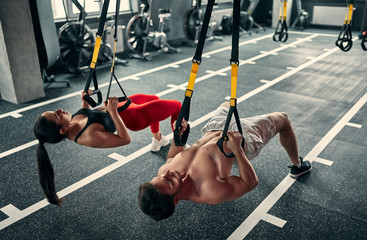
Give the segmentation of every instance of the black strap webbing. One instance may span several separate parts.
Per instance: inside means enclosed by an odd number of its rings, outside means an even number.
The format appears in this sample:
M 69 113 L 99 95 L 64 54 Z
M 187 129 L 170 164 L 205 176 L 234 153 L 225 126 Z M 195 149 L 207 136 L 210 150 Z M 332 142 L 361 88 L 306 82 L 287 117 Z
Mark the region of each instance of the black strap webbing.
M 231 74 L 231 93 L 230 106 L 227 117 L 224 129 L 222 135 L 222 137 L 218 140 L 217 145 L 223 154 L 228 157 L 232 157 L 236 156 L 232 153 L 226 153 L 223 148 L 223 143 L 228 140 L 228 135 L 227 135 L 232 116 L 234 114 L 238 130 L 242 134 L 243 133 L 237 108 L 237 103 L 236 94 L 237 82 L 239 59 L 239 36 L 240 14 L 240 0 L 234 0 L 233 9 L 233 15 L 232 38 L 232 48 L 230 64 L 232 69 Z M 243 138 L 241 144 L 244 148 L 244 140 Z
M 174 132 L 174 140 L 176 146 L 183 146 L 186 144 L 190 130 L 190 126 L 188 125 L 184 133 L 180 137 L 181 124 L 183 119 L 189 122 L 189 117 L 191 100 L 196 77 L 197 73 L 201 60 L 203 50 L 211 15 L 215 0 L 208 0 L 204 17 L 200 33 L 200 35 L 196 49 L 195 54 L 192 61 L 193 62 L 189 80 L 187 88 L 185 93 L 185 97 L 178 117 L 176 121 L 176 124 Z

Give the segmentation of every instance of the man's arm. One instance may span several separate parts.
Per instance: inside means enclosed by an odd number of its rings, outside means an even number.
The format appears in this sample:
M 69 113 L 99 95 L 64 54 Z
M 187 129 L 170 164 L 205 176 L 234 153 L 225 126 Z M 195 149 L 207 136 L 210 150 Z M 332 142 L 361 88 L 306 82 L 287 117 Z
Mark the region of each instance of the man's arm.
M 175 142 L 173 138 L 171 145 L 171 146 L 167 155 L 166 162 L 167 163 L 171 161 L 173 157 L 177 156 L 176 155 L 184 150 L 184 146 L 177 146 L 176 147 Z M 181 137 L 183 133 L 186 129 L 188 125 L 188 123 L 184 118 L 181 123 L 180 137 Z M 176 120 L 173 124 L 174 128 L 176 125 Z
M 226 142 L 227 146 L 234 154 L 237 161 L 241 179 L 250 189 L 251 190 L 256 187 L 258 183 L 258 179 L 254 169 L 253 168 L 250 162 L 247 158 L 241 146 L 242 139 L 242 135 L 238 132 L 228 132 L 229 141 Z

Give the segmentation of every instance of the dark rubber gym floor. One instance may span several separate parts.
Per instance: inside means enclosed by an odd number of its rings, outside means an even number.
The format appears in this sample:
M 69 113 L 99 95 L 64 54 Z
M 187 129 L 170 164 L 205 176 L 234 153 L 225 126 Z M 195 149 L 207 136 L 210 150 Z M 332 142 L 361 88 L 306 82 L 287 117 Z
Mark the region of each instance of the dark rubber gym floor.
M 149 151 L 151 136 L 149 128 L 138 132 L 130 132 L 133 140 L 130 145 L 111 149 L 94 149 L 80 146 L 68 141 L 46 147 L 54 166 L 57 192 L 65 199 L 62 207 L 51 206 L 46 201 L 39 185 L 35 154 L 35 138 L 33 134 L 33 125 L 36 117 L 44 111 L 62 108 L 70 112 L 76 112 L 81 106 L 79 92 L 84 88 L 86 77 L 76 77 L 69 74 L 58 75 L 57 79 L 68 79 L 72 82 L 69 88 L 61 84 L 46 90 L 46 97 L 33 102 L 17 105 L 0 100 L 0 239 L 275 239 L 367 239 L 367 193 L 366 189 L 367 139 L 367 52 L 363 52 L 357 37 L 350 52 L 343 52 L 335 46 L 338 31 L 315 29 L 308 29 L 303 32 L 290 31 L 288 41 L 284 44 L 272 42 L 273 29 L 240 38 L 240 62 L 237 92 L 239 115 L 244 117 L 279 111 L 287 112 L 292 120 L 298 139 L 300 155 L 313 163 L 312 172 L 295 180 L 289 177 L 289 160 L 277 137 L 273 139 L 252 162 L 259 179 L 259 186 L 248 194 L 235 201 L 215 206 L 194 204 L 190 202 L 180 202 L 171 218 L 158 223 L 144 215 L 138 207 L 137 194 L 139 185 L 155 176 L 158 169 L 164 162 L 168 147 L 155 154 Z M 181 53 L 159 55 L 148 61 L 129 59 L 129 67 L 116 65 L 116 73 L 128 95 L 136 93 L 156 94 L 163 99 L 175 99 L 182 102 L 191 67 L 191 60 L 196 48 L 183 45 Z M 192 144 L 201 136 L 200 129 L 209 118 L 212 111 L 230 95 L 230 69 L 229 65 L 231 36 L 224 36 L 224 41 L 207 41 L 195 86 L 191 106 L 190 120 L 192 129 L 187 143 Z M 101 89 L 105 94 L 109 75 L 109 67 L 97 69 Z M 161 122 L 161 133 L 171 137 L 169 119 Z M 111 95 L 120 93 L 115 84 Z M 235 165 L 233 173 L 239 173 Z

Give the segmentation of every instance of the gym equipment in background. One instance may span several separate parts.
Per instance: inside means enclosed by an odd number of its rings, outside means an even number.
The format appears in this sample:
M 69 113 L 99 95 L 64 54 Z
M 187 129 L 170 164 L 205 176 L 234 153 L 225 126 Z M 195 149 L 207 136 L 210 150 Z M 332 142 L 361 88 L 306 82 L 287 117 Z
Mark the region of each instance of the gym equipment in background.
M 310 22 L 309 16 L 308 12 L 303 9 L 302 8 L 302 4 L 301 0 L 296 0 L 297 16 L 293 23 L 292 23 L 291 27 L 297 27 L 301 29 L 302 30 L 306 29 L 309 26 Z
M 346 52 L 350 50 L 351 49 L 353 45 L 351 27 L 351 23 L 353 12 L 353 0 L 347 0 L 347 12 L 345 18 L 344 23 L 341 30 L 335 43 L 337 47 L 339 47 L 342 51 Z
M 47 88 L 54 83 L 66 83 L 67 88 L 71 85 L 68 80 L 56 81 L 55 76 L 47 74 L 47 69 L 55 65 L 59 57 L 60 49 L 59 43 L 56 32 L 56 28 L 52 12 L 51 3 L 50 1 L 37 0 L 35 1 L 30 1 L 30 6 L 37 47 L 38 55 L 43 81 L 48 84 L 44 87 Z
M 244 18 L 242 15 L 243 12 L 241 12 L 240 23 L 240 31 L 242 27 L 243 28 L 247 31 L 253 28 L 254 25 L 257 29 L 256 30 L 257 34 L 260 31 L 265 31 L 266 29 L 254 21 L 252 15 L 257 7 L 260 0 L 250 0 L 250 4 L 248 7 L 246 11 L 249 15 L 248 19 L 245 23 L 241 23 L 245 20 L 242 19 Z M 243 0 L 241 5 L 242 7 L 243 2 Z M 245 29 L 248 28 L 248 30 Z M 242 26 L 244 25 L 245 27 Z
M 194 7 L 186 11 L 184 19 L 184 24 L 183 26 L 185 35 L 187 39 L 195 42 L 196 44 L 198 41 L 199 36 L 201 29 L 201 27 L 203 19 L 201 0 L 194 0 Z M 222 38 L 215 35 L 214 34 L 212 30 L 212 23 L 209 23 L 208 29 L 207 32 L 207 38 L 209 38 L 209 40 L 223 40 Z
M 68 21 L 59 29 L 58 34 L 60 49 L 60 58 L 65 65 L 66 71 L 77 74 L 84 74 L 88 69 L 88 64 L 90 63 L 95 43 L 95 38 L 93 32 L 85 23 L 85 18 L 87 14 L 85 11 L 85 0 L 83 2 L 83 6 L 81 6 L 77 0 L 70 0 L 77 7 L 80 12 L 79 17 L 77 22 Z M 106 34 L 101 41 L 101 50 L 99 66 L 111 63 L 112 59 L 112 46 L 106 41 Z M 116 57 L 115 62 L 124 65 L 128 65 L 127 61 L 120 59 Z M 110 16 L 109 20 L 112 20 Z M 67 17 L 66 10 L 65 13 Z
M 286 19 L 287 9 L 287 0 L 280 0 L 283 4 L 283 8 L 281 4 L 281 7 L 280 5 L 279 17 L 278 22 L 276 27 L 275 32 L 273 36 L 273 41 L 278 42 L 286 42 L 288 38 L 288 31 Z M 282 10 L 283 9 L 283 12 Z
M 152 0 L 144 0 L 140 6 L 140 12 L 138 15 L 134 15 L 129 21 L 126 28 L 126 38 L 129 49 L 134 53 L 129 56 L 133 58 L 145 60 L 151 60 L 153 56 L 163 53 L 175 53 L 180 52 L 180 49 L 172 47 L 167 41 L 167 37 L 163 30 L 165 23 L 165 19 L 171 17 L 171 9 L 159 9 L 158 18 L 159 16 L 159 22 L 158 31 L 153 31 L 153 22 L 151 18 L 151 8 Z

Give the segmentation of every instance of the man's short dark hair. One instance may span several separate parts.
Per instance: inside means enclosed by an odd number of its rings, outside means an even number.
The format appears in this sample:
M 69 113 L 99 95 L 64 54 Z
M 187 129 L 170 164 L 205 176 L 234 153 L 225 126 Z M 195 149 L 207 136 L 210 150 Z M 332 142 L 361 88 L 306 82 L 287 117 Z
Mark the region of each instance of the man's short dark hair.
M 174 212 L 175 208 L 174 199 L 174 195 L 165 195 L 161 193 L 159 189 L 152 184 L 147 182 L 140 185 L 138 198 L 139 200 L 139 205 L 142 211 L 149 216 L 157 221 L 165 219 L 171 216 Z

